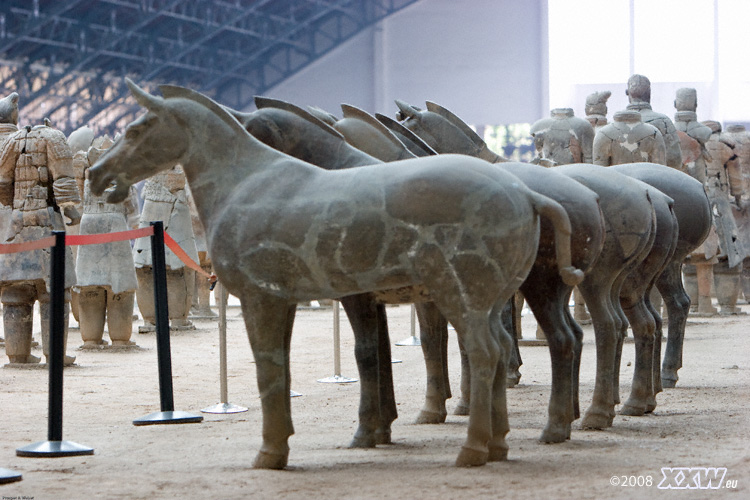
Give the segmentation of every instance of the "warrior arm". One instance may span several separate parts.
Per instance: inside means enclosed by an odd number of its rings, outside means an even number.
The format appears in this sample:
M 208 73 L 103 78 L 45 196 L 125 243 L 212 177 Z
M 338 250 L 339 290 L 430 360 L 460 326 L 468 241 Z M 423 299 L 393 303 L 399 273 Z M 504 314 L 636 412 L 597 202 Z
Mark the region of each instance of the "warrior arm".
M 581 135 L 582 151 L 582 159 L 583 163 L 592 163 L 593 159 L 593 144 L 595 135 L 593 129 L 594 128 L 586 127 Z
M 611 154 L 612 150 L 612 140 L 604 134 L 600 133 L 595 136 L 593 144 L 592 159 L 592 163 L 602 166 L 610 166 L 612 163 L 612 158 Z
M 82 203 L 76 179 L 76 173 L 73 163 L 73 156 L 65 137 L 60 131 L 53 129 L 47 129 L 45 136 L 47 148 L 47 166 L 53 180 L 53 190 L 55 201 L 58 206 L 74 205 Z
M 0 205 L 13 206 L 15 171 L 15 167 L 17 156 L 15 153 L 15 134 L 11 134 L 7 139 L 0 152 Z
M 665 141 L 661 133 L 658 132 L 654 134 L 653 149 L 649 156 L 649 162 L 665 165 L 667 164 L 666 157 L 666 150 Z M 680 163 L 679 167 L 673 167 L 679 170 L 682 165 L 681 152 L 680 155 Z
M 739 158 L 735 155 L 729 159 L 725 165 L 727 178 L 728 180 L 730 194 L 736 198 L 740 197 L 743 193 L 743 181 L 741 168 Z

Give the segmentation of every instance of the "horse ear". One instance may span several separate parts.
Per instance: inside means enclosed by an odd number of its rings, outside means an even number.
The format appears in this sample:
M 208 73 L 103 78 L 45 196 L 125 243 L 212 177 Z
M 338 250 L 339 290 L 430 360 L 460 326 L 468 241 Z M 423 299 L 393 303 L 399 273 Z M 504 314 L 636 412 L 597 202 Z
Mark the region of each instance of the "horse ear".
M 400 111 L 404 118 L 410 118 L 419 119 L 419 110 L 413 106 L 412 106 L 401 100 L 397 99 L 396 98 L 395 102 Z
M 163 108 L 163 99 L 150 94 L 136 85 L 133 81 L 126 77 L 126 83 L 137 102 L 142 106 L 151 111 L 155 112 Z

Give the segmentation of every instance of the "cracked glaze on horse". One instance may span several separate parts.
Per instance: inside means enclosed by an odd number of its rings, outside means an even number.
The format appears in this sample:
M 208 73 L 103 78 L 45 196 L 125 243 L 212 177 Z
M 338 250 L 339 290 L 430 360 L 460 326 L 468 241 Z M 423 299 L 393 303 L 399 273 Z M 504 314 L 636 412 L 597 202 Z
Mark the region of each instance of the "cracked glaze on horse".
M 149 95 L 128 80 L 133 96 L 149 112 L 128 126 L 125 135 L 89 170 L 93 191 L 100 193 L 113 181 L 116 186 L 108 201 L 117 201 L 133 183 L 179 163 L 183 165 L 203 223 L 217 275 L 231 294 L 239 297 L 256 366 L 263 416 L 263 443 L 253 465 L 260 468 L 284 468 L 289 457 L 288 439 L 293 433 L 290 403 L 289 347 L 297 302 L 326 297 L 334 298 L 377 290 L 413 287 L 416 297 L 428 295 L 461 335 L 473 370 L 471 411 L 466 440 L 455 463 L 464 467 L 506 458 L 508 424 L 505 385 L 507 354 L 511 344 L 510 335 L 494 320 L 530 270 L 538 244 L 539 212 L 554 210 L 567 218 L 559 204 L 531 191 L 515 177 L 479 160 L 457 155 L 440 156 L 337 171 L 326 171 L 274 150 L 253 138 L 234 117 L 209 98 L 184 88 L 184 96 L 164 99 Z M 560 272 L 572 283 L 579 281 L 581 272 L 563 264 Z

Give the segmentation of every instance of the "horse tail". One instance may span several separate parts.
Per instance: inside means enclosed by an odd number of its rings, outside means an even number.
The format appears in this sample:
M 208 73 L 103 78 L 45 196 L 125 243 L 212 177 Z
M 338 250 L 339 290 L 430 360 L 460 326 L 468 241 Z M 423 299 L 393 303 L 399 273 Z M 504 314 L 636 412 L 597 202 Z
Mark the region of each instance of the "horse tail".
M 530 190 L 532 203 L 537 213 L 551 222 L 554 228 L 556 256 L 558 267 L 558 271 L 564 283 L 571 286 L 576 286 L 584 279 L 584 273 L 579 269 L 575 268 L 572 264 L 570 241 L 572 231 L 570 221 L 567 213 L 563 207 L 557 202 L 550 198 Z

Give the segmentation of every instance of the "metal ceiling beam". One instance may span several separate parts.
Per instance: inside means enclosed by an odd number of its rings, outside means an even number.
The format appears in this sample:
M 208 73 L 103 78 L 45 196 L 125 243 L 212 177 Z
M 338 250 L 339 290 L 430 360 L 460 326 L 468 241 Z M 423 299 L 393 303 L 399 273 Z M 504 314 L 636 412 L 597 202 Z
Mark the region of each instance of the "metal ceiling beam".
M 117 123 L 140 112 L 130 98 L 122 77 L 129 76 L 148 88 L 159 82 L 190 86 L 238 109 L 252 103 L 253 94 L 261 94 L 368 26 L 418 0 L 19 0 L 1 0 L 0 5 L 0 60 L 8 61 L 0 70 L 0 91 L 21 93 L 21 118 L 36 123 L 49 114 L 62 127 L 71 128 L 86 123 L 98 130 L 109 130 Z

